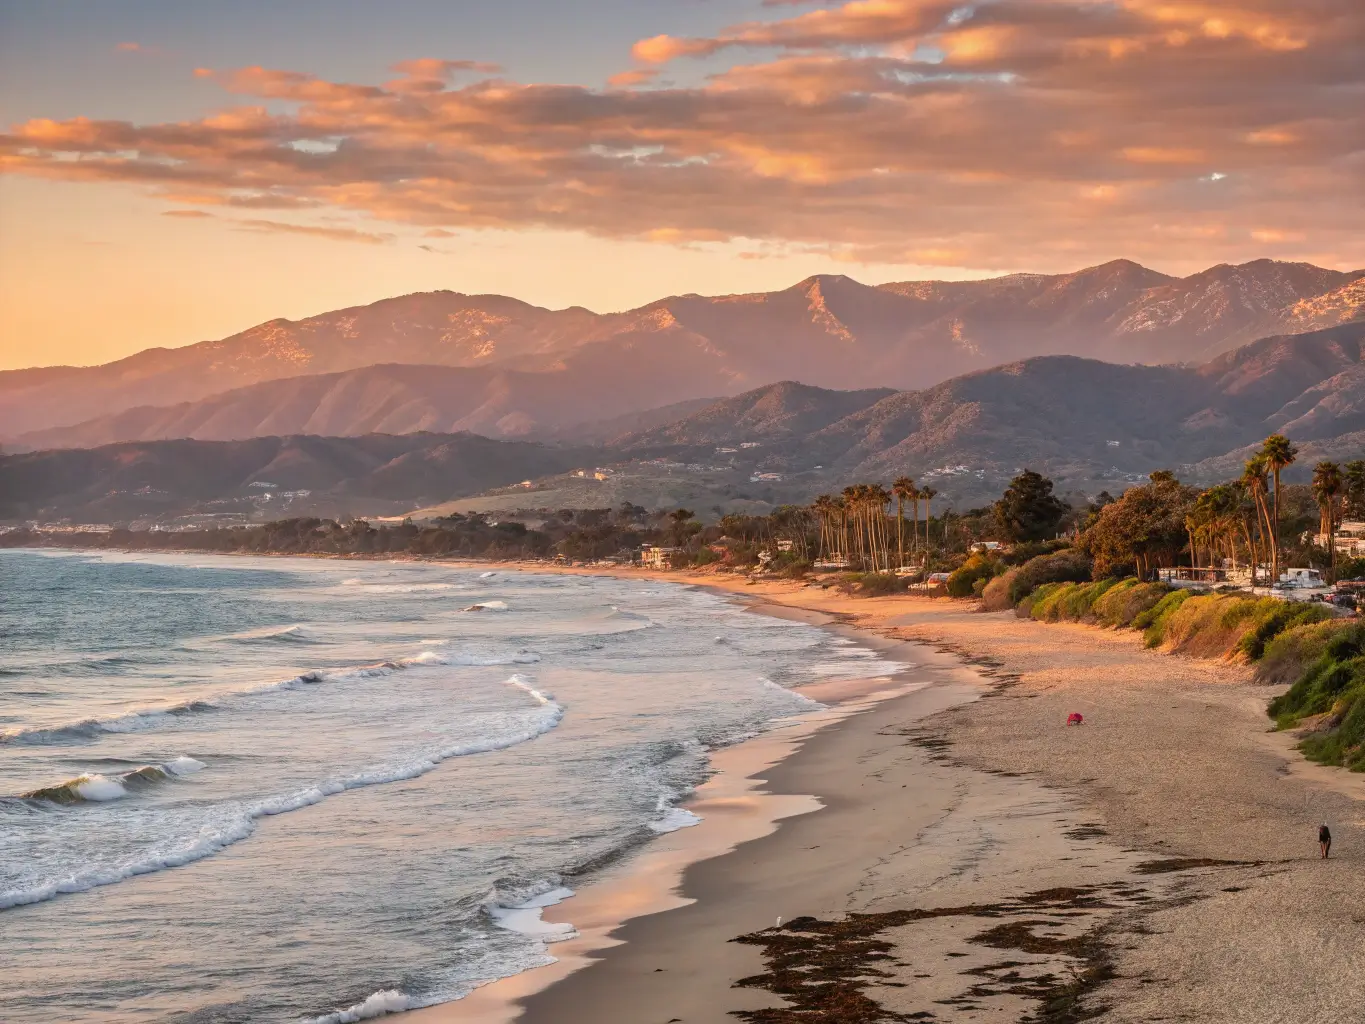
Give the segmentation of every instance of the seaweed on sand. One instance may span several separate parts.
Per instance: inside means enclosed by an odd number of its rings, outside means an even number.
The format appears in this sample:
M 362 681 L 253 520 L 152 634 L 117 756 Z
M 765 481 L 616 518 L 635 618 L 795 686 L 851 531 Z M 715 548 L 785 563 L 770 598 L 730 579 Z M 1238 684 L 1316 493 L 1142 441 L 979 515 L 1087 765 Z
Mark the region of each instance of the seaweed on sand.
M 1124 887 L 1090 887 L 1046 890 L 1001 903 L 849 915 L 839 920 L 822 920 L 807 916 L 731 940 L 762 948 L 767 970 L 736 982 L 737 987 L 762 988 L 783 997 L 789 1006 L 731 1012 L 749 1024 L 878 1024 L 937 1019 L 929 1008 L 907 1013 L 881 1006 L 865 991 L 894 976 L 884 967 L 895 960 L 893 943 L 881 936 L 888 930 L 935 918 L 968 917 L 992 919 L 1047 912 L 1076 912 L 1115 908 L 1104 889 L 1121 898 L 1134 895 Z M 961 996 L 944 1002 L 966 1006 L 979 997 L 1009 993 L 1039 1000 L 1039 1020 L 1055 1024 L 1084 1020 L 1100 1011 L 1081 1008 L 1080 997 L 1109 975 L 1108 958 L 1095 930 L 1067 938 L 1038 933 L 1039 927 L 1056 927 L 1057 921 L 1025 918 L 1000 922 L 966 941 L 996 949 L 1065 956 L 1076 961 L 1065 981 L 1047 973 L 1028 977 L 1015 970 L 1025 963 L 1008 961 L 962 972 L 984 978 Z

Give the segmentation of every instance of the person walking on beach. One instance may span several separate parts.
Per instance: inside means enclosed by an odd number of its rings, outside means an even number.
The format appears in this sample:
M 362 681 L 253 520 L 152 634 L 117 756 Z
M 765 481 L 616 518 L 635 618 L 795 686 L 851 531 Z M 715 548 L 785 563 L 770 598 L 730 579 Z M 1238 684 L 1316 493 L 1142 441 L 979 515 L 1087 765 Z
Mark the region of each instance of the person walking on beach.
M 1332 840 L 1328 825 L 1324 823 L 1320 825 L 1318 837 L 1319 841 L 1322 859 L 1328 859 Z

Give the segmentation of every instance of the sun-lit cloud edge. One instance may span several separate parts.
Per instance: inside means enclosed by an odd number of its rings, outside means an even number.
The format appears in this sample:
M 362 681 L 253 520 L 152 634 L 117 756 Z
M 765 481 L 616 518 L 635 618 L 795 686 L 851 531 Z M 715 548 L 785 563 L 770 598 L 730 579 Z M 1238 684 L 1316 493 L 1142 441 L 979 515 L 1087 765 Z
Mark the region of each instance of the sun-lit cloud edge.
M 632 66 L 612 76 L 604 88 L 517 83 L 486 62 L 417 58 L 396 64 L 382 84 L 332 82 L 305 73 L 259 67 L 195 70 L 236 101 L 199 119 L 150 125 L 117 120 L 33 118 L 0 135 L 0 173 L 133 185 L 187 207 L 343 215 L 347 226 L 242 219 L 235 226 L 382 245 L 394 236 L 374 223 L 424 230 L 557 230 L 682 247 L 761 239 L 764 254 L 819 251 L 840 262 L 929 264 L 977 269 L 1070 267 L 1119 255 L 1159 260 L 1176 251 L 1191 264 L 1268 255 L 1365 265 L 1365 210 L 1360 202 L 1365 121 L 1358 98 L 1365 85 L 1365 8 L 1355 0 L 1318 0 L 1310 20 L 1290 0 L 998 0 L 973 6 L 937 0 L 855 0 L 734 26 L 708 38 L 649 37 L 635 44 Z M 692 87 L 662 85 L 658 72 L 666 63 L 729 53 L 737 60 Z

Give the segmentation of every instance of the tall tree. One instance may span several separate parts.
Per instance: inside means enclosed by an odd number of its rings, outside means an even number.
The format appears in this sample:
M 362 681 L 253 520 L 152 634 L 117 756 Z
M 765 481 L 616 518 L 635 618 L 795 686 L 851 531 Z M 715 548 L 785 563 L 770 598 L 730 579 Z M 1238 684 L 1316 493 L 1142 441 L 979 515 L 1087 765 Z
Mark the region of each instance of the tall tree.
M 1346 464 L 1344 468 L 1346 515 L 1365 518 L 1365 460 L 1355 460 Z
M 1335 581 L 1336 565 L 1336 556 L 1335 533 L 1337 521 L 1336 507 L 1338 498 L 1344 490 L 1345 481 L 1340 466 L 1330 461 L 1321 461 L 1315 467 L 1312 482 L 1313 494 L 1319 505 L 1321 533 L 1326 535 L 1329 551 L 1331 579 Z
M 932 517 L 931 506 L 932 499 L 940 492 L 930 486 L 925 486 L 919 490 L 919 498 L 923 499 L 925 503 L 924 538 L 926 553 L 930 550 L 929 530 Z
M 1096 578 L 1124 573 L 1131 565 L 1141 578 L 1147 578 L 1155 567 L 1174 565 L 1187 541 L 1186 522 L 1198 495 L 1193 488 L 1184 486 L 1168 472 L 1152 473 L 1150 484 L 1128 488 L 1118 500 L 1103 507 L 1092 524 L 1080 538 L 1080 546 L 1095 558 Z
M 1260 450 L 1272 475 L 1274 482 L 1272 525 L 1272 586 L 1279 581 L 1279 544 L 1281 493 L 1281 471 L 1295 462 L 1299 450 L 1283 435 L 1275 434 L 1266 438 Z
M 1254 502 L 1258 516 L 1258 525 L 1261 531 L 1267 551 L 1273 561 L 1274 538 L 1269 507 L 1269 490 L 1267 462 L 1262 455 L 1256 454 L 1246 463 L 1240 482 Z M 1253 585 L 1258 564 L 1255 551 L 1253 549 Z M 1276 582 L 1273 576 L 1269 583 Z
M 681 507 L 669 513 L 670 526 L 669 530 L 674 546 L 679 547 L 685 547 L 688 538 L 692 532 L 691 527 L 694 517 L 694 512 Z
M 904 565 L 903 524 L 903 510 L 904 502 L 914 494 L 916 489 L 913 479 L 908 476 L 900 476 L 893 482 L 892 491 L 896 499 L 897 533 L 898 557 L 900 565 Z
M 1045 540 L 1053 536 L 1069 508 L 1053 495 L 1053 482 L 1032 470 L 1026 470 L 1013 479 L 1002 496 L 993 507 L 996 524 L 1004 539 L 1016 542 Z

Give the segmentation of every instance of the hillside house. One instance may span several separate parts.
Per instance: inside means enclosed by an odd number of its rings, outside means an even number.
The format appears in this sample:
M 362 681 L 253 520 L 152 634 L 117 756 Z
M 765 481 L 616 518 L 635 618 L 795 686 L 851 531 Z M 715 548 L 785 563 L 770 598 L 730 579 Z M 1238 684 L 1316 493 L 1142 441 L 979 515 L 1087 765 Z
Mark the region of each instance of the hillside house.
M 1365 556 L 1365 522 L 1357 521 L 1346 521 L 1341 523 L 1335 533 L 1335 546 L 1339 557 L 1356 558 Z M 1313 543 L 1320 548 L 1329 548 L 1327 535 L 1319 533 L 1313 536 Z

